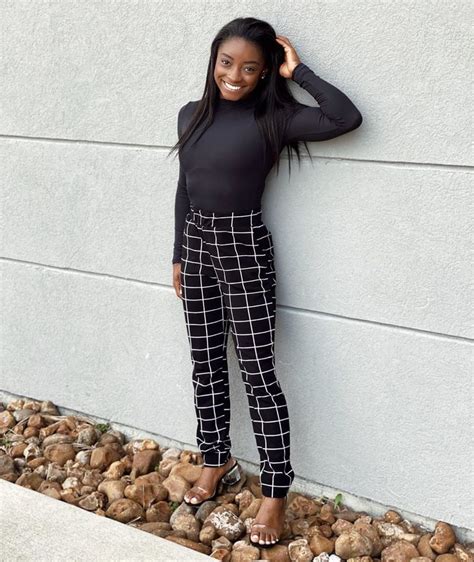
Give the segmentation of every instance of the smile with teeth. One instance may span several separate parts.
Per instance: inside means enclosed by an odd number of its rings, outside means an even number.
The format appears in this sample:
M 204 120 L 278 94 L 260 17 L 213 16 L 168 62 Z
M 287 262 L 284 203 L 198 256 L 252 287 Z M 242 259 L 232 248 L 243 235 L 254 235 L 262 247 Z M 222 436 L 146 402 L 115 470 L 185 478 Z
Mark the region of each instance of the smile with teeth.
M 227 81 L 222 80 L 223 83 L 226 88 L 227 89 L 231 91 L 237 91 L 241 89 L 242 89 L 243 86 L 235 86 L 226 82 Z

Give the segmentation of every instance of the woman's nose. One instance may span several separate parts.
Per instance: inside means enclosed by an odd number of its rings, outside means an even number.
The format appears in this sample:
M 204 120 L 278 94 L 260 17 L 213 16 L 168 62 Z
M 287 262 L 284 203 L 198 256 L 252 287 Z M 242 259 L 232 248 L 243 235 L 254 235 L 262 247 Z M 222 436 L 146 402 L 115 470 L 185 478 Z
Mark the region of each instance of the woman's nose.
M 239 84 L 241 80 L 240 78 L 240 74 L 238 72 L 236 73 L 232 73 L 229 75 L 229 79 L 232 83 L 237 84 Z

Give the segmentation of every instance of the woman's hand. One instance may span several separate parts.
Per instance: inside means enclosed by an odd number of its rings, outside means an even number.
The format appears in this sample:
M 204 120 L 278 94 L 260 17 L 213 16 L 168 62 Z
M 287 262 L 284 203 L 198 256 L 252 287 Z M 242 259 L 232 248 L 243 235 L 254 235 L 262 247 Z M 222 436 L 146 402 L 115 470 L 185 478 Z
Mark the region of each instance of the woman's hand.
M 179 298 L 183 299 L 181 285 L 180 277 L 181 271 L 181 263 L 178 262 L 173 264 L 173 284 L 176 294 Z
M 298 64 L 302 62 L 298 56 L 295 49 L 291 44 L 288 38 L 280 35 L 276 35 L 276 41 L 284 48 L 285 54 L 285 62 L 280 65 L 279 71 L 281 76 L 288 79 L 292 78 L 293 70 Z

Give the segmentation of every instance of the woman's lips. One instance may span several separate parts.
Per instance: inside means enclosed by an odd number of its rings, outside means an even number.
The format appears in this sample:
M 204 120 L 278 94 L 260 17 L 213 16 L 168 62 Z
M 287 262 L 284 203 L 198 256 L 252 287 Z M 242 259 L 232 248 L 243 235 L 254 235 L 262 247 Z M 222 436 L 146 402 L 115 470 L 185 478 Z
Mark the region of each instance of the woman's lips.
M 243 89 L 244 85 L 243 87 L 242 85 L 237 87 L 232 85 L 232 84 L 227 83 L 225 80 L 222 80 L 223 83 L 226 90 L 232 92 L 237 92 Z

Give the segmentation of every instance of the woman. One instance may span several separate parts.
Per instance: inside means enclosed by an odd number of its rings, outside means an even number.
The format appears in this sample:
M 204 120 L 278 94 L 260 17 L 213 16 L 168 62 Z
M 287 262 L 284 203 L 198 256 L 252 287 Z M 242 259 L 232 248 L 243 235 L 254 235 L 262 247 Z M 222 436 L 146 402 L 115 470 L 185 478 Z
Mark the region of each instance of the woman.
M 183 499 L 191 505 L 199 505 L 216 494 L 220 483 L 235 483 L 240 477 L 239 467 L 231 455 L 229 386 L 226 350 L 228 331 L 231 329 L 248 400 L 253 429 L 260 458 L 260 478 L 263 500 L 250 532 L 250 542 L 260 547 L 272 546 L 278 541 L 283 528 L 286 497 L 294 476 L 290 460 L 290 430 L 287 403 L 275 373 L 274 350 L 276 280 L 272 236 L 262 219 L 261 199 L 267 175 L 276 162 L 279 168 L 279 155 L 286 145 L 291 162 L 291 149 L 300 157 L 298 141 L 320 141 L 337 137 L 359 127 L 362 121 L 360 112 L 345 94 L 315 74 L 299 57 L 288 39 L 277 35 L 269 23 L 253 18 L 238 18 L 223 26 L 212 43 L 206 83 L 202 99 L 186 103 L 178 113 L 178 141 L 180 168 L 175 201 L 175 235 L 173 259 L 173 283 L 177 296 L 182 299 L 193 368 L 192 376 L 197 424 L 197 443 L 205 464 L 201 476 Z M 287 79 L 292 79 L 313 96 L 321 107 L 307 106 L 296 101 L 287 85 Z

